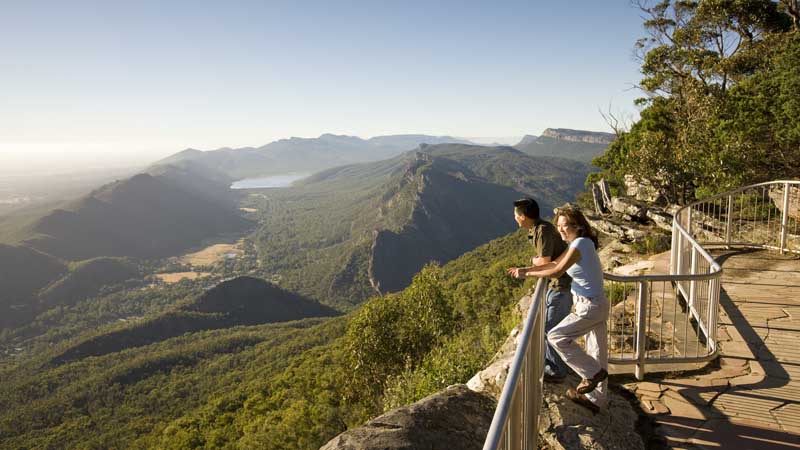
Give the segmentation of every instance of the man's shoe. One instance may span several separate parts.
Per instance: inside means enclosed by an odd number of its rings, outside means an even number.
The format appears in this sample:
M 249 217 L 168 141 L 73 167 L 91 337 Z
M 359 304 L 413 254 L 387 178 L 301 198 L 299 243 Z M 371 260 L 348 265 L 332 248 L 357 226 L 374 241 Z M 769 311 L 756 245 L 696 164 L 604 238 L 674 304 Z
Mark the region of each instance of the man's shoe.
M 579 405 L 583 406 L 591 411 L 595 414 L 600 413 L 600 407 L 596 405 L 587 398 L 582 394 L 578 393 L 575 389 L 569 388 L 566 392 L 566 396 L 571 400 Z
M 577 385 L 576 391 L 581 394 L 585 394 L 590 392 L 594 390 L 597 386 L 597 385 L 608 377 L 608 374 L 606 370 L 601 368 L 599 372 L 589 379 L 584 379 Z

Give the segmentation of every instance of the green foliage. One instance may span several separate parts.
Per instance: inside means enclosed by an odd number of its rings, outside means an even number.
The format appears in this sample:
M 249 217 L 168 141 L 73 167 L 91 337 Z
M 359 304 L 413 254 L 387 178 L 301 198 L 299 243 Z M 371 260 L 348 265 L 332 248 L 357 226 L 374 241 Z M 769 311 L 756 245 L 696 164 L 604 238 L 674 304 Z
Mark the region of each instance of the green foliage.
M 632 283 L 608 281 L 604 283 L 604 289 L 606 297 L 612 306 L 626 300 L 636 289 L 635 285 Z
M 654 255 L 669 250 L 671 246 L 671 236 L 666 234 L 658 233 L 653 234 L 649 234 L 642 239 L 636 240 L 631 243 L 631 246 L 634 251 L 642 255 Z
M 650 36 L 640 40 L 637 45 L 642 54 L 642 87 L 650 96 L 639 103 L 645 106 L 638 122 L 620 136 L 594 164 L 603 169 L 602 175 L 618 184 L 626 173 L 650 182 L 670 201 L 681 204 L 738 186 L 778 178 L 796 177 L 800 167 L 800 119 L 797 93 L 800 83 L 797 24 L 774 2 L 767 0 L 742 2 L 731 0 L 709 0 L 700 2 L 662 2 L 642 8 L 646 16 L 645 27 Z
M 439 279 L 441 269 L 435 266 L 426 266 L 414 279 L 411 285 L 400 294 L 376 298 L 366 303 L 349 323 L 344 345 L 353 374 L 347 381 L 349 394 L 351 398 L 375 397 L 382 394 L 387 377 L 400 372 L 404 368 L 414 368 L 442 337 L 450 334 L 455 324 L 450 300 L 447 296 Z
M 531 254 L 523 231 L 492 241 L 442 267 L 427 266 L 406 290 L 389 296 L 371 298 L 361 309 L 343 317 L 195 332 L 144 346 L 77 360 L 55 367 L 47 362 L 72 344 L 109 331 L 108 327 L 86 334 L 79 331 L 130 312 L 152 317 L 192 302 L 193 297 L 203 292 L 201 283 L 189 282 L 85 300 L 47 318 L 65 341 L 51 348 L 44 337 L 29 349 L 29 355 L 0 367 L 0 448 L 121 448 L 141 449 L 256 448 L 303 449 L 319 447 L 335 435 L 374 416 L 389 407 L 411 402 L 453 383 L 464 382 L 487 363 L 517 321 L 512 306 L 532 285 L 506 276 L 505 268 L 525 263 Z M 359 376 L 372 383 L 363 390 L 355 390 Z M 79 311 L 87 313 L 86 321 L 78 322 Z M 126 312 L 113 312 L 116 301 Z M 36 326 L 47 324 L 40 316 Z

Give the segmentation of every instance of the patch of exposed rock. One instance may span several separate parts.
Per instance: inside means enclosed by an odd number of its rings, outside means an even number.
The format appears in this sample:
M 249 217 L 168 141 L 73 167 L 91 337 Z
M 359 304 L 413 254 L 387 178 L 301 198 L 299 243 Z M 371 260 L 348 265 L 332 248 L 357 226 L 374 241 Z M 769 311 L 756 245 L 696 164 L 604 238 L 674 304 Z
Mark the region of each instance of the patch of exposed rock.
M 609 403 L 607 409 L 595 415 L 564 397 L 563 392 L 568 384 L 574 386 L 579 382 L 578 376 L 572 376 L 562 385 L 545 384 L 545 395 L 539 422 L 540 444 L 546 444 L 548 448 L 556 450 L 589 449 L 640 450 L 646 447 L 636 427 L 638 415 L 628 400 L 619 394 L 612 388 L 609 394 Z
M 363 426 L 346 431 L 325 444 L 320 450 L 382 450 L 449 449 L 478 450 L 482 448 L 491 423 L 496 404 L 495 400 L 489 395 L 472 391 L 463 385 L 455 385 L 410 405 L 392 410 L 370 421 Z
M 638 200 L 645 201 L 649 203 L 660 203 L 664 202 L 664 198 L 653 184 L 646 180 L 638 180 L 632 175 L 625 175 L 624 182 L 627 196 L 635 198 Z
M 679 207 L 675 205 L 658 206 L 638 197 L 650 199 L 650 196 L 610 196 L 608 184 L 602 180 L 592 185 L 592 191 L 595 210 L 593 214 L 589 211 L 583 211 L 591 226 L 599 232 L 601 243 L 599 254 L 605 270 L 612 271 L 615 267 L 630 263 L 637 252 L 652 254 L 667 250 L 670 246 L 673 217 Z M 636 185 L 641 189 L 649 190 L 649 187 Z M 636 183 L 630 178 L 629 183 Z

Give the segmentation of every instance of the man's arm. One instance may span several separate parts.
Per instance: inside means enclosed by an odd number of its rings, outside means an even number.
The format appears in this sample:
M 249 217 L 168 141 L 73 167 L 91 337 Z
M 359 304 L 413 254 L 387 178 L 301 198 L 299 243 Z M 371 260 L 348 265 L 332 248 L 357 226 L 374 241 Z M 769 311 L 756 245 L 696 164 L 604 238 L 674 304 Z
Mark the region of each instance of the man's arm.
M 537 266 L 529 268 L 524 271 L 520 270 L 517 277 L 521 278 L 527 276 L 546 277 L 557 278 L 564 274 L 568 268 L 580 260 L 580 251 L 574 247 L 569 247 L 568 249 L 553 261 L 541 266 Z
M 547 264 L 551 262 L 552 260 L 553 259 L 549 256 L 539 256 L 532 258 L 532 262 L 533 266 L 542 266 Z

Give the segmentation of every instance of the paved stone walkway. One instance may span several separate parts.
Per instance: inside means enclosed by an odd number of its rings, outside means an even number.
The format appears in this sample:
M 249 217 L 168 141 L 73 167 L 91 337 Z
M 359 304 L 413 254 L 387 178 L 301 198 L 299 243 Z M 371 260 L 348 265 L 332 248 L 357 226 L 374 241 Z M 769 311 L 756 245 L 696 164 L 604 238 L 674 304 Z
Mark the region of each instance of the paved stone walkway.
M 719 335 L 721 355 L 718 368 L 705 369 L 697 375 L 674 378 L 664 374 L 648 374 L 646 381 L 629 383 L 624 386 L 636 394 L 645 412 L 652 415 L 657 424 L 656 431 L 669 449 L 762 449 L 767 450 L 800 449 L 800 260 L 795 256 L 781 256 L 773 253 L 740 250 L 714 252 L 724 269 L 720 305 Z M 665 273 L 668 256 L 658 258 L 654 272 Z

